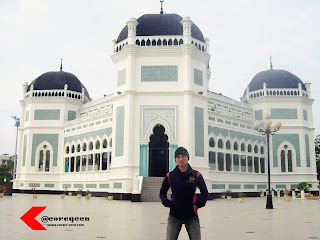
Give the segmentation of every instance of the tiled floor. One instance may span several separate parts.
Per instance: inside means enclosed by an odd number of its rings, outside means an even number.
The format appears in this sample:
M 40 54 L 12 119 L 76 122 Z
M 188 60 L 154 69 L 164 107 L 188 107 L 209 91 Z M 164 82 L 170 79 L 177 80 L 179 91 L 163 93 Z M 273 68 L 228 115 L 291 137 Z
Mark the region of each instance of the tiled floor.
M 67 196 L 63 200 L 57 195 L 38 195 L 38 199 L 34 199 L 28 194 L 15 194 L 11 197 L 6 196 L 0 200 L 0 240 L 19 239 L 41 240 L 62 239 L 108 239 L 116 240 L 120 239 L 149 240 L 165 239 L 166 225 L 168 210 L 159 203 L 132 203 L 128 201 L 117 201 L 94 197 L 86 201 L 84 197 L 78 199 L 74 196 Z M 237 199 L 220 199 L 208 201 L 206 206 L 199 211 L 203 240 L 221 239 L 228 240 L 246 240 L 250 239 L 261 240 L 265 239 L 272 240 L 287 240 L 320 239 L 320 202 L 316 200 L 308 200 L 294 199 L 290 202 L 286 202 L 283 198 L 274 197 L 273 201 L 274 209 L 270 210 L 265 209 L 266 198 L 245 198 L 244 203 L 239 203 Z M 40 223 L 43 216 L 54 217 L 89 217 L 89 221 L 84 222 L 84 226 L 53 226 L 43 225 L 48 229 L 44 231 L 33 231 L 19 218 L 33 206 L 47 206 L 36 218 Z M 188 239 L 187 233 L 183 227 L 179 239 Z M 53 224 L 63 223 L 67 224 L 71 222 L 64 222 L 52 221 Z

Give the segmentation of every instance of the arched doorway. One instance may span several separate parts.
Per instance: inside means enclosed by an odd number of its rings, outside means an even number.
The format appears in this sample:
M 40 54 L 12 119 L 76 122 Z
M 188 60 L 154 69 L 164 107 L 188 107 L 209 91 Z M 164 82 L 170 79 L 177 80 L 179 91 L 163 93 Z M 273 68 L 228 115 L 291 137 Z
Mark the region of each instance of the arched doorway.
M 151 177 L 164 177 L 167 172 L 168 172 L 169 168 L 169 146 L 168 137 L 165 133 L 165 128 L 161 125 L 159 124 L 154 127 L 153 131 L 153 135 L 150 136 L 149 149 L 149 174 L 147 174 Z

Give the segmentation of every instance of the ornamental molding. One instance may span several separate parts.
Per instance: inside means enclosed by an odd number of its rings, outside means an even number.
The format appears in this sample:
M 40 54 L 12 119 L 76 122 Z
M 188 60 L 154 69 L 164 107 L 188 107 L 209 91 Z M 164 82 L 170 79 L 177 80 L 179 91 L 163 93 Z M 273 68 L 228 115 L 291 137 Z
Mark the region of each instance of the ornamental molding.
M 150 136 L 153 132 L 153 128 L 158 124 L 164 125 L 165 130 L 165 135 L 166 133 L 170 141 L 176 141 L 178 134 L 178 125 L 177 127 L 178 119 L 178 105 L 148 105 L 140 107 L 140 142 L 148 142 Z

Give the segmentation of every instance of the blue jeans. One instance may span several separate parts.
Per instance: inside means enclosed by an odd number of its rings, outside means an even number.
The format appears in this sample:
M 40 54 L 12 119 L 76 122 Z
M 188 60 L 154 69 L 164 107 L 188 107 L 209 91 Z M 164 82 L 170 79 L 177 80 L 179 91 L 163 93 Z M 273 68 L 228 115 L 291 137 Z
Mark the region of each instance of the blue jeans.
M 189 237 L 190 240 L 201 240 L 200 225 L 198 216 L 191 217 L 183 220 L 181 220 L 170 215 L 169 215 L 168 219 L 167 230 L 167 236 L 166 240 L 177 240 L 183 223 L 184 224 L 188 233 Z

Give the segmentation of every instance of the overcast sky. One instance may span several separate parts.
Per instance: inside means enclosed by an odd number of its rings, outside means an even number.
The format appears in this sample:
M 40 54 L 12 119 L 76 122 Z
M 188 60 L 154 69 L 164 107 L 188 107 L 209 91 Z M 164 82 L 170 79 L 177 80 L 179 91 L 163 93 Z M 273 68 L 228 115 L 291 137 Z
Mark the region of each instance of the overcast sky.
M 113 93 L 113 64 L 110 57 L 112 53 L 112 40 L 116 38 L 130 17 L 139 17 L 144 14 L 160 12 L 160 0 L 26 0 L 0 0 L 0 86 L 1 90 L 0 127 L 0 154 L 14 154 L 15 140 L 15 127 L 10 115 L 20 116 L 20 101 L 22 94 L 22 83 L 31 81 L 45 72 L 59 70 L 61 57 L 63 60 L 63 70 L 75 74 L 86 87 L 93 99 L 101 98 L 105 94 Z M 176 0 L 164 0 L 164 13 L 176 13 L 183 17 L 188 15 L 201 30 L 204 36 L 210 38 L 211 69 L 210 90 L 238 100 L 251 80 L 258 72 L 269 69 L 269 57 L 272 56 L 274 69 L 284 69 L 296 75 L 303 81 L 311 81 L 312 96 L 315 100 L 313 107 L 315 134 L 320 134 L 320 103 L 319 99 L 320 85 L 319 77 L 320 73 L 320 0 L 303 1 L 299 0 L 200 0 L 196 1 Z

